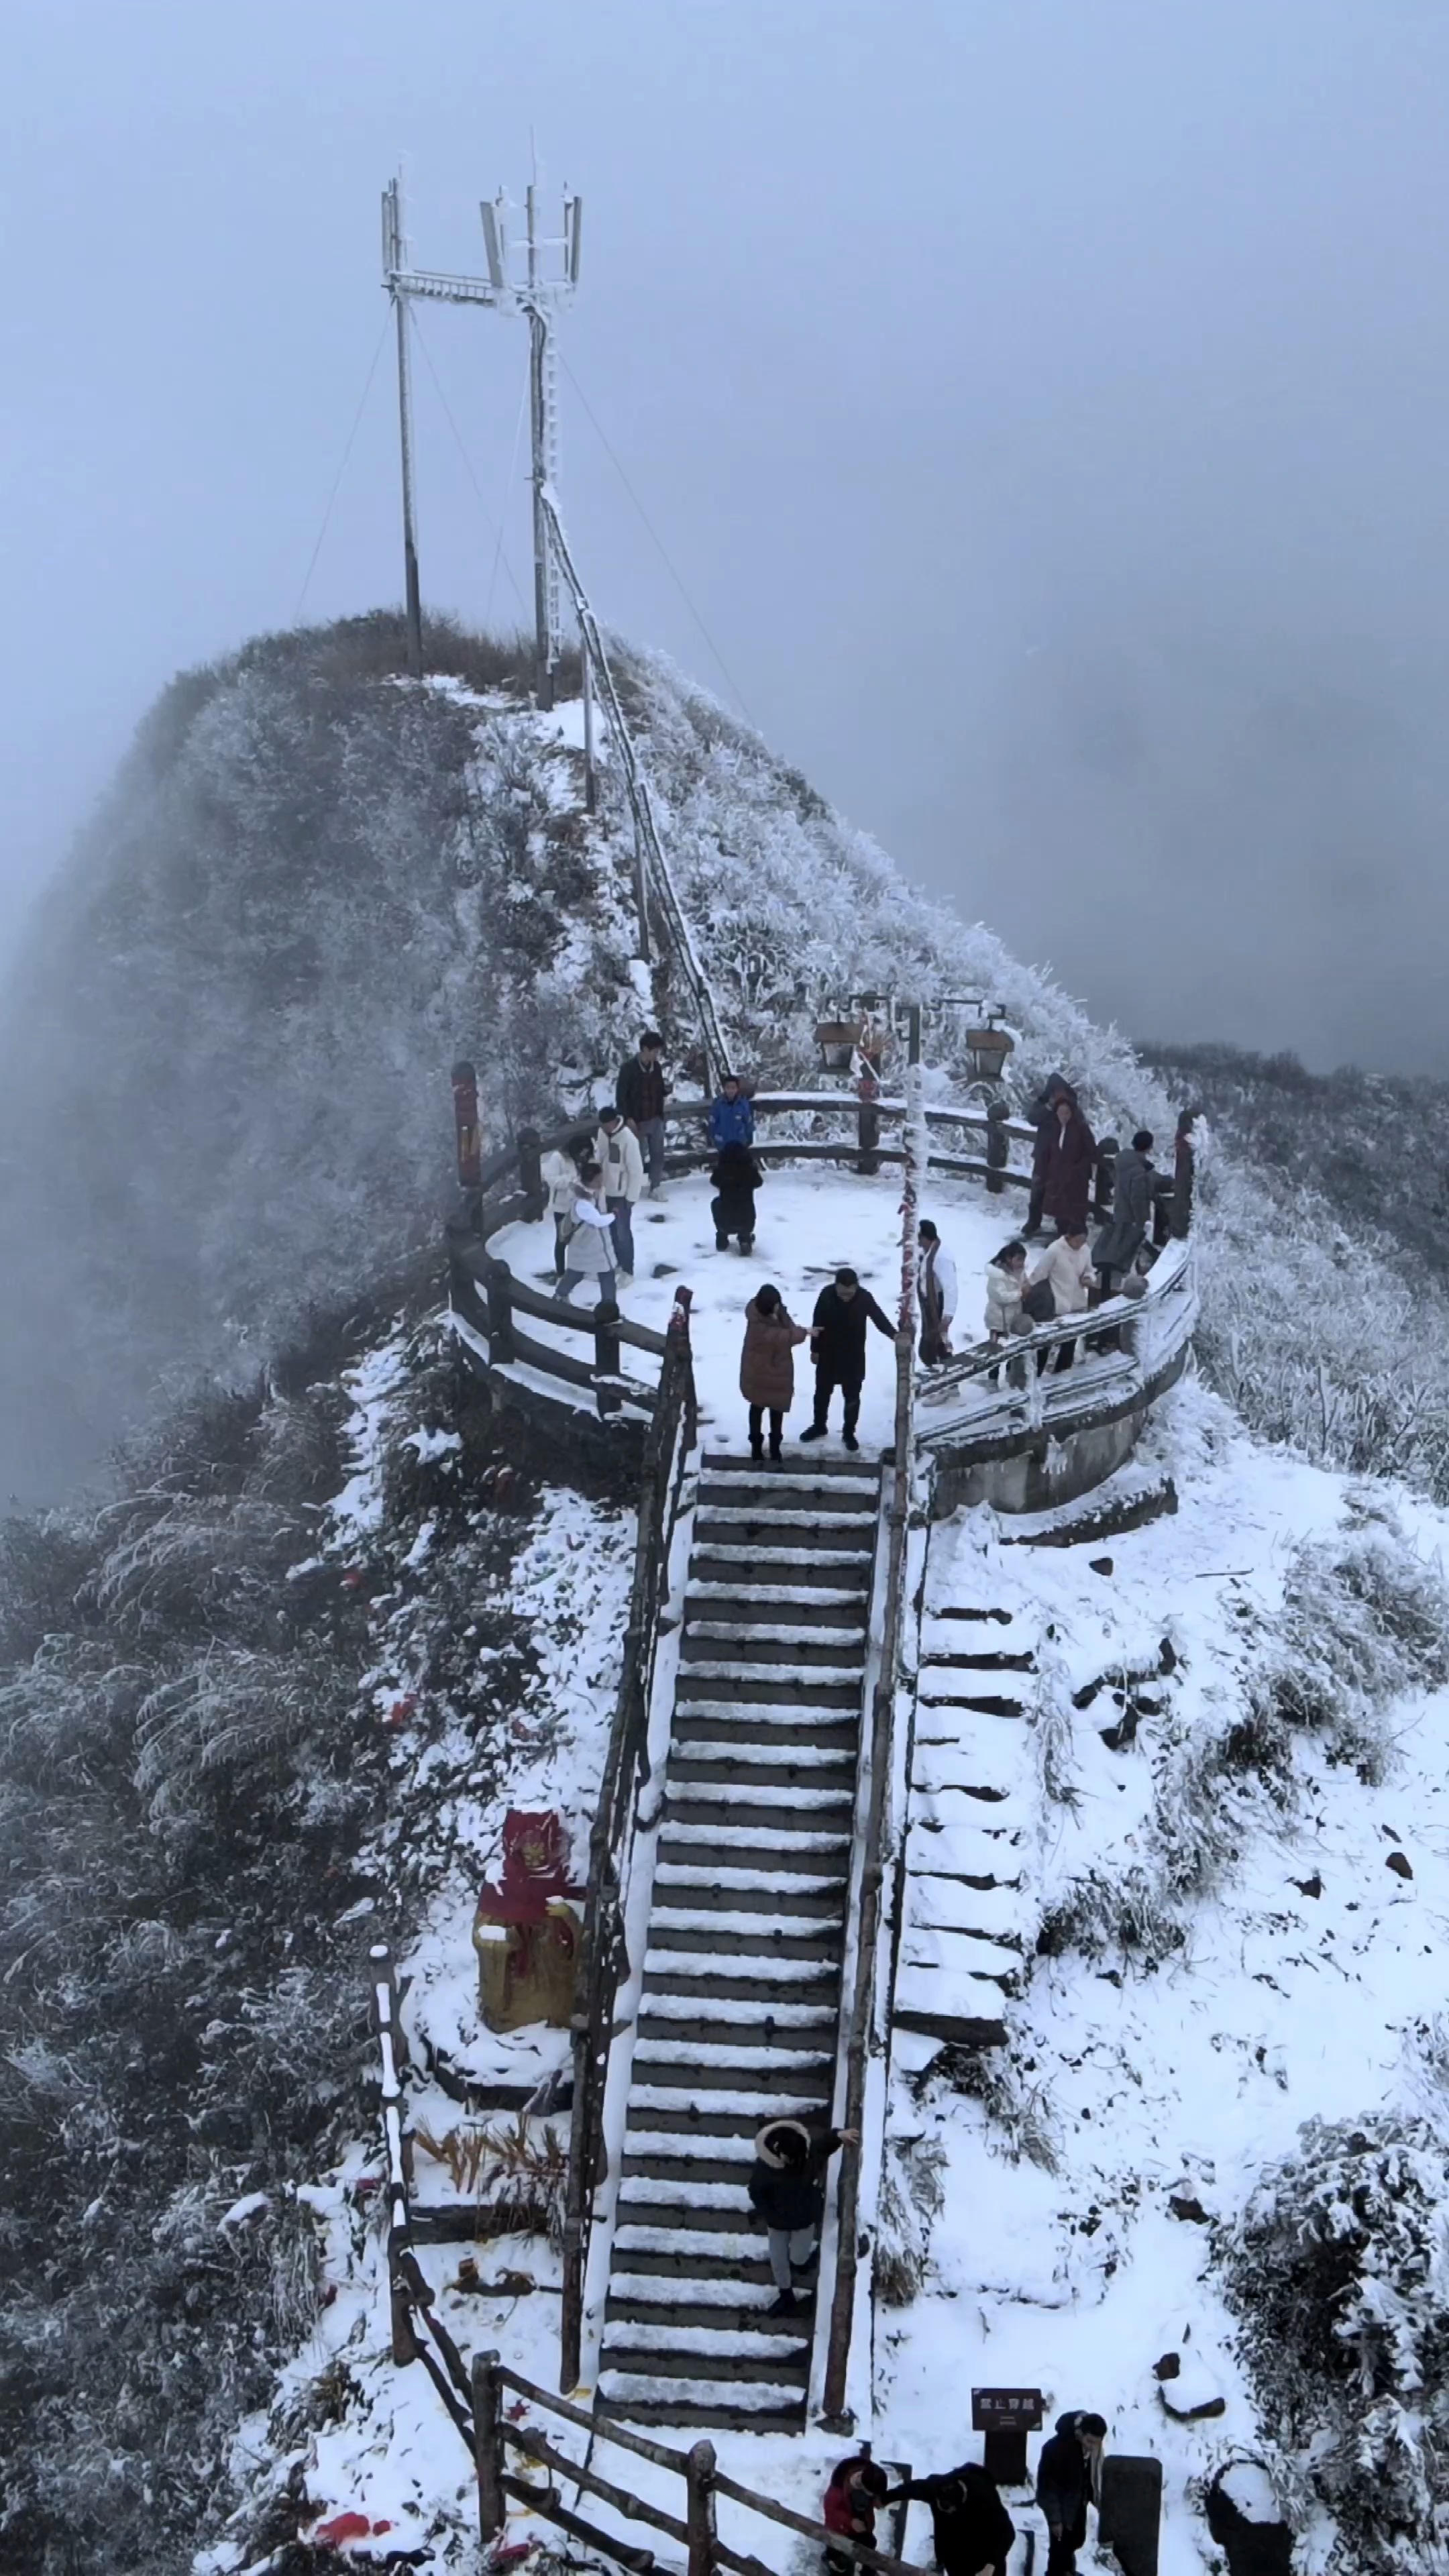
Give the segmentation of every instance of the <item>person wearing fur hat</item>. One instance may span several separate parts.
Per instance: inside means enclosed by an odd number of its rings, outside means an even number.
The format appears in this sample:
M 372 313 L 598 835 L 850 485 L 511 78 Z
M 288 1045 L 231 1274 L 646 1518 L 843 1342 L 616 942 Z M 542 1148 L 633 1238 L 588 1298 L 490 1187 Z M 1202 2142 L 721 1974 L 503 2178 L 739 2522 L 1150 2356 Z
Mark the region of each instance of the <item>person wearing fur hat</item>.
M 770 2269 L 778 2293 L 770 2313 L 792 2314 L 801 2303 L 794 2285 L 794 2273 L 806 2269 L 814 2254 L 824 2206 L 824 2176 L 829 2159 L 841 2145 L 858 2143 L 858 2130 L 815 2132 L 796 2119 L 777 2119 L 767 2123 L 755 2136 L 755 2159 L 747 2186 L 750 2203 L 767 2228 Z

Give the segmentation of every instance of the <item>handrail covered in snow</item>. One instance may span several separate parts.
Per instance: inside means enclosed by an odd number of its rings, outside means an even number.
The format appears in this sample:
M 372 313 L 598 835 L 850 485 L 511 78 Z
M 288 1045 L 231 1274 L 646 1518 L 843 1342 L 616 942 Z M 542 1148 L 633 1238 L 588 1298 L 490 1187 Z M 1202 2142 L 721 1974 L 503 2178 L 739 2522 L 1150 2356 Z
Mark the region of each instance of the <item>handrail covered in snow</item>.
M 659 1630 L 657 1617 L 668 1590 L 668 1570 L 687 1462 L 697 1440 L 697 1406 L 689 1333 L 690 1290 L 680 1287 L 667 1333 L 658 1396 L 646 1437 L 634 1566 L 616 1704 L 590 1840 L 588 1878 L 572 2030 L 573 2088 L 563 2254 L 560 2387 L 567 2392 L 579 2379 L 583 2300 L 593 2193 L 604 2159 L 603 2116 L 610 2039 L 618 1987 L 626 1968 L 623 1905 L 626 1854 L 632 1842 L 637 1793 L 648 1774 L 648 1722 Z
M 919 1196 L 927 1147 L 919 1093 L 919 1069 L 913 1069 L 903 1128 L 904 1174 L 893 1456 L 887 1508 L 886 1586 L 879 1663 L 872 1706 L 869 1791 L 859 1891 L 854 1983 L 846 2050 L 846 2084 L 842 2126 L 863 2138 L 868 2058 L 876 2004 L 876 1973 L 887 1838 L 889 1790 L 904 1621 L 913 1465 L 914 1347 Z M 862 2150 L 843 2160 L 838 2184 L 835 2275 L 828 2330 L 822 2413 L 828 2418 L 845 2418 L 849 2361 L 855 2318 L 860 2243 L 859 2200 Z
M 928 1452 L 943 1442 L 1002 1455 L 1046 1433 L 1059 1438 L 1150 1399 L 1183 1364 L 1200 1309 L 1192 1240 L 1172 1240 L 1158 1255 L 1140 1296 L 1115 1295 L 1097 1307 L 1033 1326 L 1030 1335 L 1001 1344 L 980 1344 L 950 1360 L 923 1380 L 918 1395 L 917 1441 Z M 1070 1368 L 1038 1367 L 1038 1359 L 1081 1343 Z
M 544 484 L 539 493 L 539 505 L 548 528 L 556 561 L 572 597 L 586 654 L 614 737 L 646 878 L 661 906 L 680 969 L 694 1002 L 705 1059 L 706 1084 L 712 1088 L 730 1068 L 714 1000 L 679 900 L 657 827 L 650 792 L 621 703 L 599 625 L 575 567 L 550 489 Z

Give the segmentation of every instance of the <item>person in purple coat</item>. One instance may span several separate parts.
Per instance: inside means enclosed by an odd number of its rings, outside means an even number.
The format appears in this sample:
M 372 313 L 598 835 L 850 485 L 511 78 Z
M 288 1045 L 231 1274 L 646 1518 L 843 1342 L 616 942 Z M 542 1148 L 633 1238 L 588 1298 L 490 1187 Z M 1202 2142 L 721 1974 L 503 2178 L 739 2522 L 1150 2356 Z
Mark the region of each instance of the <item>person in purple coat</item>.
M 1059 1234 L 1086 1232 L 1096 1147 L 1093 1135 L 1072 1091 L 1057 1096 L 1052 1126 L 1045 1135 L 1041 1151 L 1043 1215 L 1054 1222 Z

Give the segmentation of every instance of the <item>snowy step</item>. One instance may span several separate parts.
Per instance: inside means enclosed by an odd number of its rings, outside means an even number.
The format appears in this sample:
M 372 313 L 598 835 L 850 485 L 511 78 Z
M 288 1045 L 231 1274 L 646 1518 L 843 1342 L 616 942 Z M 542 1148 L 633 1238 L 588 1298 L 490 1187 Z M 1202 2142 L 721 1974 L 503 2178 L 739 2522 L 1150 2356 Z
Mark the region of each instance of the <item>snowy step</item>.
M 682 2069 L 704 2082 L 715 2069 L 722 2084 L 732 2083 L 736 2076 L 767 2069 L 776 2084 L 787 2075 L 792 2081 L 803 2070 L 813 2070 L 827 2061 L 825 2049 L 805 2043 L 784 2052 L 749 2043 L 691 2041 L 686 2038 L 640 2038 L 635 2045 L 634 2062 L 647 2081 L 660 2082 L 662 2071 Z M 919 1939 L 942 1939 L 947 1936 L 922 1934 Z
M 689 1585 L 720 1586 L 762 1575 L 770 1588 L 832 1592 L 841 1589 L 868 1590 L 874 1552 L 870 1546 L 839 1548 L 832 1545 L 809 1550 L 794 1544 L 767 1549 L 718 1543 L 708 1550 L 699 1550 L 690 1558 Z
M 960 1710 L 983 1715 L 1017 1719 L 1024 1714 L 1024 1703 L 1019 1696 L 982 1692 L 969 1692 L 958 1687 L 950 1691 L 937 1687 L 926 1687 L 943 1677 L 922 1674 L 918 1690 L 918 1708 L 921 1713 L 938 1710 Z M 954 1676 L 958 1685 L 962 1677 Z
M 899 1957 L 903 1966 L 940 1975 L 943 1983 L 968 1979 L 1014 1989 L 1021 1979 L 1023 1963 L 1020 1953 L 968 1932 L 930 1928 L 908 1923 L 902 1931 Z
M 676 1730 L 684 1724 L 692 1728 L 701 1723 L 744 1729 L 749 1735 L 758 1737 L 763 1730 L 797 1731 L 802 1739 L 823 1729 L 847 1732 L 853 1741 L 858 1741 L 859 1725 L 858 1707 L 843 1711 L 829 1707 L 813 1707 L 804 1701 L 778 1702 L 753 1698 L 747 1701 L 693 1695 L 676 1706 L 674 1720 Z
M 699 2090 L 693 2098 L 676 2087 L 632 2084 L 626 2113 L 629 2124 L 647 2124 L 651 2133 L 669 2134 L 684 2140 L 741 2139 L 752 2142 L 760 2126 L 769 2119 L 793 2117 L 808 2121 L 819 2119 L 834 2082 L 833 2064 L 827 2081 L 786 2091 L 780 2084 L 763 2081 L 757 2090 L 735 2092 Z
M 680 1948 L 681 1936 L 687 1936 L 691 1952 L 700 1944 L 730 1941 L 733 1955 L 753 1954 L 764 1960 L 809 1960 L 815 1953 L 838 1952 L 840 1911 L 822 1921 L 801 1920 L 800 1916 L 739 1909 L 731 1911 L 722 1906 L 699 1910 L 656 1904 L 650 1915 L 649 1938 L 651 1949 L 671 1954 Z
M 856 1776 L 855 1750 L 782 1741 L 769 1746 L 744 1741 L 736 1747 L 705 1738 L 699 1741 L 677 1741 L 671 1744 L 669 1778 L 672 1789 L 719 1777 L 749 1781 L 753 1785 L 791 1786 L 797 1783 L 839 1787 L 844 1795 L 852 1791 Z
M 800 1462 L 814 1481 L 829 1478 L 858 1481 L 877 1471 L 848 1456 L 836 1456 L 828 1453 Z M 746 1449 L 723 1448 L 701 1452 L 700 1474 L 711 1477 L 717 1473 L 758 1472 L 756 1464 Z
M 650 1947 L 645 1958 L 646 1994 L 693 1995 L 702 2001 L 736 1996 L 745 1999 L 766 1989 L 800 2003 L 828 1998 L 834 1994 L 839 1978 L 839 1958 L 814 1958 L 779 1952 L 763 1953 L 758 1941 L 731 1953 L 680 1950 L 670 1946 Z M 656 1924 L 651 1927 L 651 1939 L 669 1940 L 668 1933 Z
M 778 1669 L 793 1672 L 807 1682 L 818 1670 L 831 1680 L 850 1679 L 859 1688 L 865 1660 L 865 1629 L 849 1632 L 778 1628 L 742 1629 L 719 1622 L 692 1622 L 687 1614 L 679 1653 L 687 1671 L 715 1671 L 722 1656 L 731 1668 L 761 1673 Z
M 718 1696 L 721 1685 L 729 1685 L 729 1696 L 739 1703 L 796 1701 L 821 1708 L 858 1709 L 862 1694 L 863 1668 L 837 1665 L 802 1667 L 792 1663 L 739 1661 L 690 1661 L 680 1664 L 676 1689 L 676 1702 Z
M 688 2160 L 696 2154 L 705 2160 L 701 2169 L 710 2172 L 718 2168 L 716 2179 L 728 2178 L 724 2169 L 746 2175 L 754 2159 L 754 2133 L 741 2129 L 738 2134 L 695 2142 L 677 2132 L 643 2126 L 626 2130 L 625 2145 L 626 2160 L 643 2158 Z
M 870 1588 L 863 1570 L 858 1583 L 848 1587 L 837 1583 L 812 1586 L 806 1598 L 799 1587 L 783 1582 L 768 1581 L 746 1584 L 738 1576 L 733 1582 L 690 1579 L 688 1600 L 708 1614 L 748 1620 L 764 1619 L 774 1608 L 787 1608 L 800 1617 L 828 1621 L 832 1612 L 842 1613 L 852 1625 L 865 1621 Z M 751 1560 L 758 1567 L 760 1559 Z
M 849 1712 L 793 1710 L 777 1716 L 760 1716 L 757 1706 L 750 1706 L 743 1715 L 733 1706 L 711 1716 L 708 1704 L 688 1703 L 674 1712 L 674 1743 L 686 1750 L 708 1741 L 728 1743 L 731 1749 L 757 1747 L 762 1758 L 792 1757 L 795 1746 L 814 1747 L 838 1754 L 855 1764 L 859 1745 L 859 1719 Z
M 1004 1650 L 958 1651 L 949 1649 L 937 1649 L 921 1653 L 920 1664 L 922 1673 L 941 1670 L 978 1672 L 993 1671 L 1036 1672 L 1036 1657 L 1029 1651 L 1014 1652 Z
M 771 1988 L 767 1992 L 731 2000 L 726 2009 L 716 2013 L 703 2012 L 698 1996 L 661 1987 L 645 1991 L 640 2003 L 638 2027 L 641 2036 L 671 2041 L 687 2032 L 700 2044 L 710 2043 L 728 2049 L 738 2039 L 759 2047 L 784 2046 L 796 2052 L 808 2045 L 828 2046 L 837 2022 L 837 2005 L 832 1997 L 796 1999 L 783 1996 Z
M 876 1508 L 854 1508 L 831 1513 L 827 1521 L 813 1506 L 801 1508 L 776 1490 L 766 1508 L 754 1508 L 726 1502 L 710 1503 L 701 1498 L 696 1508 L 695 1543 L 703 1546 L 710 1537 L 740 1541 L 748 1532 L 758 1552 L 774 1548 L 776 1531 L 780 1548 L 808 1544 L 809 1537 L 818 1534 L 821 1546 L 838 1547 L 846 1533 L 874 1533 L 877 1521 Z
M 708 2182 L 684 2171 L 662 2180 L 645 2174 L 631 2177 L 620 2196 L 619 2213 L 621 2219 L 637 2211 L 647 2212 L 641 2223 L 656 2225 L 715 2227 L 727 2233 L 750 2221 L 751 2211 L 747 2193 L 747 2173 L 742 2170 L 739 2176 L 720 2182 Z M 651 2214 L 662 2208 L 674 2213 L 668 2221 Z
M 908 1876 L 960 1881 L 974 1887 L 1018 1891 L 1023 1861 L 1015 1849 L 1002 1850 L 1002 1836 L 989 1832 L 980 1821 L 964 1826 L 934 1824 L 912 1820 L 906 1838 L 906 1868 Z
M 758 2285 L 732 2281 L 686 2282 L 641 2275 L 621 2275 L 611 2283 L 606 2306 L 606 2324 L 616 2319 L 647 2325 L 667 2326 L 671 2320 L 684 2328 L 720 2327 L 733 2315 L 750 2334 L 778 2334 L 788 2343 L 801 2333 L 803 2311 L 793 2316 L 774 2316 Z
M 599 2377 L 597 2411 L 633 2424 L 796 2432 L 803 2427 L 805 2412 L 804 2384 L 713 2384 L 663 2376 L 635 2376 L 610 2370 Z
M 808 2374 L 809 2334 L 774 2351 L 768 2341 L 759 2352 L 753 2349 L 746 2329 L 737 2334 L 734 2355 L 717 2336 L 706 2351 L 694 2351 L 682 2329 L 678 2343 L 609 2346 L 604 2353 L 601 2387 L 607 2382 L 610 2388 L 657 2386 L 661 2375 L 673 2383 L 699 2387 L 711 2398 L 727 2387 L 734 2407 L 748 2409 L 755 2386 L 767 2387 L 771 2404 L 775 2403 L 779 2384 L 793 2379 L 798 2397 L 803 2402 Z M 797 2318 L 797 2327 L 810 2324 L 809 2318 Z
M 709 1824 L 668 1820 L 661 1831 L 660 1853 L 663 1863 L 676 1863 L 699 1850 L 750 1852 L 757 1867 L 785 1870 L 797 1868 L 806 1873 L 806 1885 L 814 1885 L 808 1875 L 810 1867 L 836 1854 L 846 1866 L 851 1837 L 849 1830 L 808 1830 L 794 1828 L 728 1827 L 712 1820 Z
M 757 2120 L 785 2115 L 773 2106 L 788 2093 L 798 2103 L 809 2102 L 813 2117 L 834 2089 L 835 2054 L 718 2048 L 704 2065 L 689 2054 L 652 2042 L 637 2045 L 629 2098 L 629 2117 L 638 2109 L 657 2109 L 682 2099 L 693 2117 L 725 2111 L 752 2115 Z M 658 2053 L 645 2058 L 645 2047 Z
M 709 1778 L 679 1782 L 668 1789 L 667 1816 L 669 1823 L 703 1830 L 715 1826 L 722 1840 L 737 1848 L 741 1837 L 753 1846 L 759 1858 L 779 1836 L 804 1828 L 828 1827 L 849 1840 L 854 1804 L 854 1792 L 772 1784 L 757 1788 L 741 1783 Z M 726 1814 L 734 1820 L 724 1824 Z
M 737 2324 L 690 2325 L 683 2323 L 650 2323 L 616 2316 L 607 2317 L 603 2342 L 608 2367 L 629 2368 L 627 2356 L 638 2355 L 638 2368 L 655 2368 L 660 2353 L 675 2353 L 713 2360 L 718 2377 L 731 2375 L 737 2362 L 768 2357 L 777 2365 L 787 2367 L 794 2357 L 808 2355 L 810 2344 L 808 2321 L 803 2332 L 801 2316 L 779 2320 L 786 2333 L 766 2333 Z
M 731 1867 L 707 1872 L 700 1862 L 661 1862 L 656 1863 L 655 1888 L 667 1892 L 670 1910 L 738 1912 L 742 1918 L 760 1911 L 775 1911 L 782 1917 L 832 1917 L 843 1901 L 845 1868 L 843 1862 L 838 1871 L 795 1875 L 786 1889 L 779 1886 L 773 1872 L 762 1867 Z
M 1027 1910 L 1018 1887 L 973 1888 L 960 1880 L 911 1874 L 908 1855 L 906 1920 L 922 1928 L 963 1931 L 1019 1949 L 1023 1942 Z
M 687 2208 L 680 2211 L 679 2225 L 671 2225 L 657 2216 L 636 2219 L 628 2217 L 621 2204 L 613 2243 L 621 2253 L 668 2257 L 678 2269 L 697 2262 L 704 2267 L 758 2262 L 768 2274 L 764 2232 L 745 2233 L 724 2214 L 718 2213 L 721 2223 L 716 2229 L 709 2226 L 709 2211 L 699 2212 L 702 2224 L 691 2227 Z
M 698 1489 L 699 1501 L 743 1507 L 754 1501 L 770 1509 L 782 1498 L 793 1506 L 798 1501 L 826 1511 L 857 1510 L 877 1502 L 881 1481 L 878 1467 L 834 1469 L 819 1474 L 808 1463 L 786 1462 L 770 1466 L 741 1466 L 729 1471 L 701 1469 Z

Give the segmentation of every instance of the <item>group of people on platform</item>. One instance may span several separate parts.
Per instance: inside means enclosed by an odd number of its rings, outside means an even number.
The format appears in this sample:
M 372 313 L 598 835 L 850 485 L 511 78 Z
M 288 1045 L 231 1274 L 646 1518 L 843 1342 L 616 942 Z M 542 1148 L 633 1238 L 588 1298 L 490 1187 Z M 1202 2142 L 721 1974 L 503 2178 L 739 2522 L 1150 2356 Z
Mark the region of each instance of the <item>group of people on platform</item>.
M 1088 1247 L 1088 1218 L 1099 1147 L 1069 1081 L 1053 1074 L 1034 1103 L 1036 1129 L 1029 1210 L 1024 1232 L 1005 1241 L 986 1269 L 985 1333 L 989 1342 L 1004 1345 L 1029 1336 L 1037 1325 L 1083 1312 L 1114 1294 L 1140 1291 L 1139 1258 L 1161 1219 L 1164 1193 L 1182 1185 L 1184 1161 L 1192 1163 L 1191 1113 L 1179 1121 L 1174 1175 L 1157 1171 L 1152 1131 L 1137 1129 L 1129 1149 L 1115 1154 L 1112 1209 Z M 665 1117 L 670 1094 L 659 1031 L 650 1029 L 618 1072 L 614 1103 L 541 1165 L 555 1231 L 554 1268 L 557 1295 L 567 1301 L 592 1276 L 605 1300 L 635 1274 L 634 1211 L 642 1197 L 661 1197 L 665 1184 Z M 815 1405 L 804 1439 L 824 1437 L 832 1395 L 842 1393 L 844 1444 L 855 1449 L 869 1324 L 894 1339 L 895 1328 L 852 1270 L 842 1269 L 818 1297 L 810 1326 L 796 1325 L 774 1286 L 761 1287 L 748 1302 L 740 1383 L 749 1410 L 751 1450 L 763 1455 L 767 1420 L 770 1456 L 780 1457 L 784 1420 L 794 1396 L 793 1349 L 809 1340 L 815 1368 Z M 754 1151 L 754 1108 L 746 1086 L 731 1073 L 708 1108 L 715 1248 L 753 1253 L 757 1194 L 765 1177 Z M 920 1221 L 916 1279 L 922 1363 L 937 1367 L 951 1358 L 959 1289 L 956 1267 L 933 1220 Z M 1057 1366 L 1070 1366 L 1074 1345 L 1059 1347 Z
M 893 2503 L 920 2499 L 932 2509 L 935 2562 L 941 2576 L 1005 2576 L 1017 2529 L 985 2465 L 969 2461 L 944 2472 L 891 2484 L 885 2469 L 862 2451 L 838 2463 L 825 2490 L 820 2519 L 831 2532 L 875 2548 L 877 2510 Z M 1042 2447 L 1035 2484 L 1036 2502 L 1046 2522 L 1049 2540 L 1047 2576 L 1070 2576 L 1086 2537 L 1087 2504 L 1100 2502 L 1101 2461 L 1107 2426 L 1100 2413 L 1071 2409 L 1058 2417 L 1054 2431 Z M 826 2564 L 832 2576 L 848 2576 L 853 2563 L 845 2552 L 826 2552 Z
M 542 1158 L 541 1171 L 555 1233 L 554 1274 L 558 1296 L 567 1301 L 589 1276 L 598 1280 L 600 1297 L 614 1299 L 618 1281 L 634 1277 L 633 1211 L 641 1199 L 662 1197 L 665 1186 L 665 1116 L 670 1087 L 663 1068 L 661 1033 L 646 1029 L 618 1073 L 614 1103 L 600 1111 L 596 1133 L 586 1128 Z M 724 1251 L 733 1238 L 746 1255 L 754 1248 L 755 1194 L 764 1176 L 753 1155 L 754 1113 L 739 1077 L 727 1074 L 708 1112 L 708 1131 L 717 1156 L 711 1172 L 716 1248 Z

